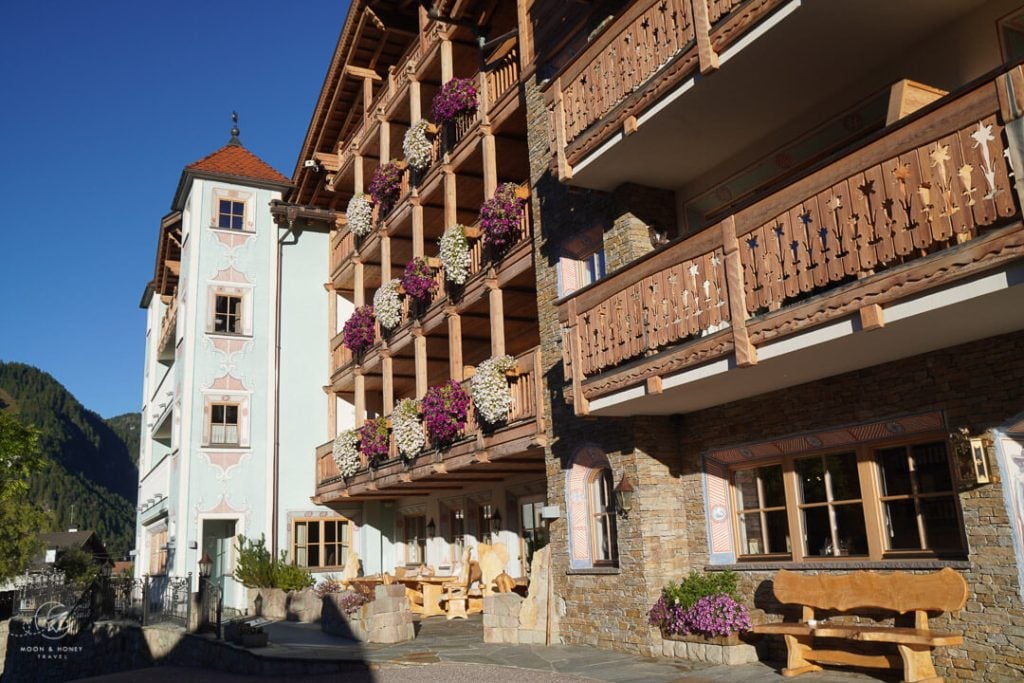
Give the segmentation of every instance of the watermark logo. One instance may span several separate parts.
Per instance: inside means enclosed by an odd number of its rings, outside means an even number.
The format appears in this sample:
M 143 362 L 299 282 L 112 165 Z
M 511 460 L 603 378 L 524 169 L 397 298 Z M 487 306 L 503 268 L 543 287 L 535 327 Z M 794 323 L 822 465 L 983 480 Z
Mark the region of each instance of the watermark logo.
M 48 601 L 38 607 L 34 615 L 32 623 L 34 633 L 50 640 L 60 640 L 73 630 L 75 619 L 71 610 L 62 603 L 55 601 Z

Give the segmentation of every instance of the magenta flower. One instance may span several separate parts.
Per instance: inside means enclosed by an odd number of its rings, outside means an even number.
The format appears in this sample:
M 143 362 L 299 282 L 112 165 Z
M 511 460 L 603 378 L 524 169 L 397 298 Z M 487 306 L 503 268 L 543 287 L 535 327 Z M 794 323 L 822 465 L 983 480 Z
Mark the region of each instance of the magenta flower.
M 375 171 L 368 187 L 368 191 L 374 204 L 379 207 L 379 218 L 384 218 L 397 202 L 400 197 L 402 169 L 394 161 L 380 166 Z
M 446 384 L 430 388 L 422 401 L 422 411 L 425 425 L 432 441 L 438 447 L 443 447 L 451 444 L 466 425 L 471 396 L 458 383 L 450 379 Z
M 360 451 L 366 458 L 369 465 L 375 465 L 387 460 L 389 449 L 389 431 L 386 422 L 383 418 L 366 420 L 359 430 L 360 444 Z
M 473 80 L 468 78 L 453 78 L 443 85 L 441 89 L 435 96 L 432 102 L 432 116 L 435 123 L 443 124 L 454 120 L 459 114 L 476 112 L 478 105 L 477 90 Z
M 482 204 L 480 211 L 480 226 L 484 234 L 484 242 L 493 250 L 496 255 L 500 255 L 519 240 L 520 234 L 520 226 L 526 201 L 516 195 L 517 186 L 512 183 L 504 183 L 498 186 L 493 197 Z
M 357 355 L 363 353 L 373 345 L 375 340 L 374 310 L 372 306 L 365 305 L 356 309 L 343 327 L 343 345 Z
M 430 304 L 431 295 L 436 285 L 432 270 L 425 260 L 419 256 L 407 262 L 401 282 L 404 291 L 415 300 L 423 304 Z

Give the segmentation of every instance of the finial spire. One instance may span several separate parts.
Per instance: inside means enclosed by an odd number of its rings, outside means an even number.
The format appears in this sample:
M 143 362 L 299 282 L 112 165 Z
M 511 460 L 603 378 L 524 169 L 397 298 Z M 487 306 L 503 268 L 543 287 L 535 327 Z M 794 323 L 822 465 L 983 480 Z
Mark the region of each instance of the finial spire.
M 228 144 L 233 145 L 242 145 L 239 137 L 240 131 L 238 127 L 238 116 L 237 111 L 233 111 L 232 116 L 233 126 L 231 130 L 231 137 Z

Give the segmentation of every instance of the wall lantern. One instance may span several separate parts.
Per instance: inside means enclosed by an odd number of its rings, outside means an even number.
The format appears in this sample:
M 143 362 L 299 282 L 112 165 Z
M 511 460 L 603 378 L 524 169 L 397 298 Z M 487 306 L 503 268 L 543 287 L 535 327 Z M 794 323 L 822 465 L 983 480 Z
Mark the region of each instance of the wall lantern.
M 213 561 L 205 551 L 198 563 L 200 577 L 205 579 L 209 578 L 212 570 Z
M 431 517 L 426 526 L 426 530 L 428 538 L 432 538 L 435 536 L 436 526 L 434 521 Z
M 490 517 L 490 530 L 492 535 L 496 535 L 501 529 L 501 516 L 499 511 L 495 510 L 493 514 Z
M 987 433 L 979 436 L 971 436 L 968 429 L 961 428 L 949 435 L 950 443 L 961 482 L 968 485 L 976 485 L 987 484 L 991 482 L 991 476 L 989 467 L 990 457 L 990 452 L 994 450 L 993 441 Z
M 622 478 L 614 490 L 617 510 L 621 516 L 627 517 L 632 508 L 633 503 L 634 489 L 628 475 L 623 474 Z

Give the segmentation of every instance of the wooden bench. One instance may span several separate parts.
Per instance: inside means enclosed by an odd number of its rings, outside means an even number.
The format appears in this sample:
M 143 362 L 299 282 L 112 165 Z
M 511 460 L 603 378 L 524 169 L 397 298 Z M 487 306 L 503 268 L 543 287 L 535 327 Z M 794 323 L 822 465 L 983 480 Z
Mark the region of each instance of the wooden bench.
M 879 574 L 872 571 L 858 571 L 843 575 L 804 575 L 781 569 L 774 578 L 774 594 L 781 604 L 802 606 L 802 621 L 759 625 L 753 629 L 756 634 L 783 634 L 787 648 L 787 667 L 782 671 L 785 677 L 821 670 L 819 663 L 877 668 L 901 668 L 906 682 L 938 682 L 944 680 L 936 675 L 931 652 L 936 647 L 962 644 L 964 638 L 959 634 L 929 630 L 928 612 L 950 612 L 962 609 L 968 597 L 968 587 L 964 578 L 948 567 L 940 571 L 923 575 L 904 573 Z M 902 615 L 914 612 L 913 628 L 873 624 L 841 624 L 815 620 L 815 610 L 846 613 L 886 611 Z M 836 649 L 819 649 L 815 647 L 815 638 L 843 639 L 860 642 L 895 644 L 899 654 L 867 654 Z

